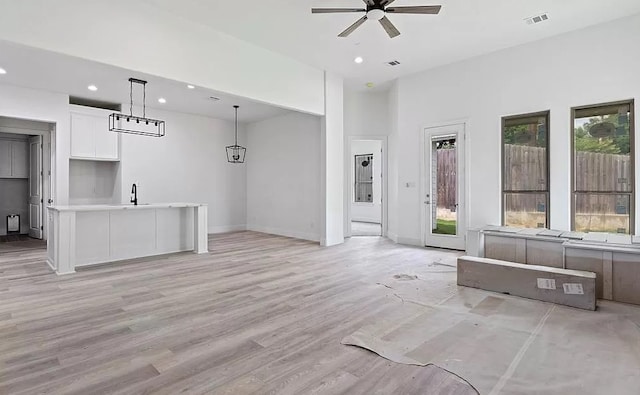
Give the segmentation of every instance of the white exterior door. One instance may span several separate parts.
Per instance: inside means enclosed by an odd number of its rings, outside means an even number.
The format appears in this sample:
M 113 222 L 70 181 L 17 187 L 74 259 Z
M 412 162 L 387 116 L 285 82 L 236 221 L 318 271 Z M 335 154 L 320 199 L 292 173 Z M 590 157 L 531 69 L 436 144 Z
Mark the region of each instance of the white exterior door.
M 42 177 L 43 173 L 42 150 L 42 136 L 34 136 L 29 139 L 29 236 L 35 238 L 42 239 L 42 209 L 43 205 L 42 200 Z
M 466 219 L 464 171 L 465 156 L 464 143 L 464 123 L 425 129 L 424 164 L 423 198 L 424 202 L 423 218 L 424 230 L 424 246 L 461 250 L 465 249 Z

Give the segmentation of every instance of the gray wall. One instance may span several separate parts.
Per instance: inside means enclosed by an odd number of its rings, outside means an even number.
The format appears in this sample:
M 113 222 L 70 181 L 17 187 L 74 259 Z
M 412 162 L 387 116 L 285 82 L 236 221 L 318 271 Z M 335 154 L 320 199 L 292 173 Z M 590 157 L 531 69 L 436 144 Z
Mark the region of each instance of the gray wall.
M 29 227 L 28 206 L 28 179 L 16 179 L 0 178 L 0 235 L 6 235 L 6 215 L 16 214 L 20 215 L 21 229 L 21 234 L 28 234 Z

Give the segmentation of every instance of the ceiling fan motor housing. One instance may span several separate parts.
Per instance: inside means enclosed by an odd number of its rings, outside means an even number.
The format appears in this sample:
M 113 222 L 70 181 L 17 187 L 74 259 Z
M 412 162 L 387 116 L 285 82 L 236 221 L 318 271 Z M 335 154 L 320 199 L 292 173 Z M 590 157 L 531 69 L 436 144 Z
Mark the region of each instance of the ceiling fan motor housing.
M 385 11 L 380 7 L 378 8 L 370 8 L 367 12 L 366 14 L 368 19 L 373 20 L 378 20 L 382 19 L 385 15 Z

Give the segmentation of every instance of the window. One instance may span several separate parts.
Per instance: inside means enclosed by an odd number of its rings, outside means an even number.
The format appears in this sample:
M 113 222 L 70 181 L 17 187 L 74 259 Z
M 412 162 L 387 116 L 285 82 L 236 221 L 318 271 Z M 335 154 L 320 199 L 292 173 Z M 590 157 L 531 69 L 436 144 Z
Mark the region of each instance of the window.
M 506 117 L 502 118 L 502 183 L 503 225 L 509 226 L 531 228 L 548 228 L 549 222 L 549 112 L 538 113 Z
M 367 154 L 363 155 L 355 155 L 355 189 L 354 198 L 355 202 L 360 202 L 373 203 L 373 154 Z
M 572 208 L 572 228 L 577 231 L 586 232 L 605 232 L 631 234 L 634 221 L 634 154 L 633 101 L 619 102 L 572 109 L 572 147 L 573 151 Z

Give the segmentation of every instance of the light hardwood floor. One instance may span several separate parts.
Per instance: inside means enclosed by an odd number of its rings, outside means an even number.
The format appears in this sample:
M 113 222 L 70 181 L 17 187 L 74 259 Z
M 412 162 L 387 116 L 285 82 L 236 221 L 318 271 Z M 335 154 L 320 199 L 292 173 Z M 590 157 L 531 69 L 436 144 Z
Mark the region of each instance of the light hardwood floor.
M 64 393 L 69 394 L 123 393 L 130 394 L 154 393 L 287 394 L 332 393 L 359 394 L 475 394 L 463 381 L 435 367 L 417 367 L 395 364 L 365 350 L 339 344 L 341 339 L 372 320 L 391 314 L 398 301 L 377 283 L 396 274 L 410 272 L 418 265 L 453 263 L 456 253 L 399 246 L 382 238 L 355 238 L 340 246 L 323 248 L 314 243 L 251 232 L 238 232 L 210 237 L 210 254 L 198 255 L 187 253 L 88 268 L 70 276 L 55 276 L 44 263 L 45 250 L 33 246 L 0 246 L 0 394 Z

